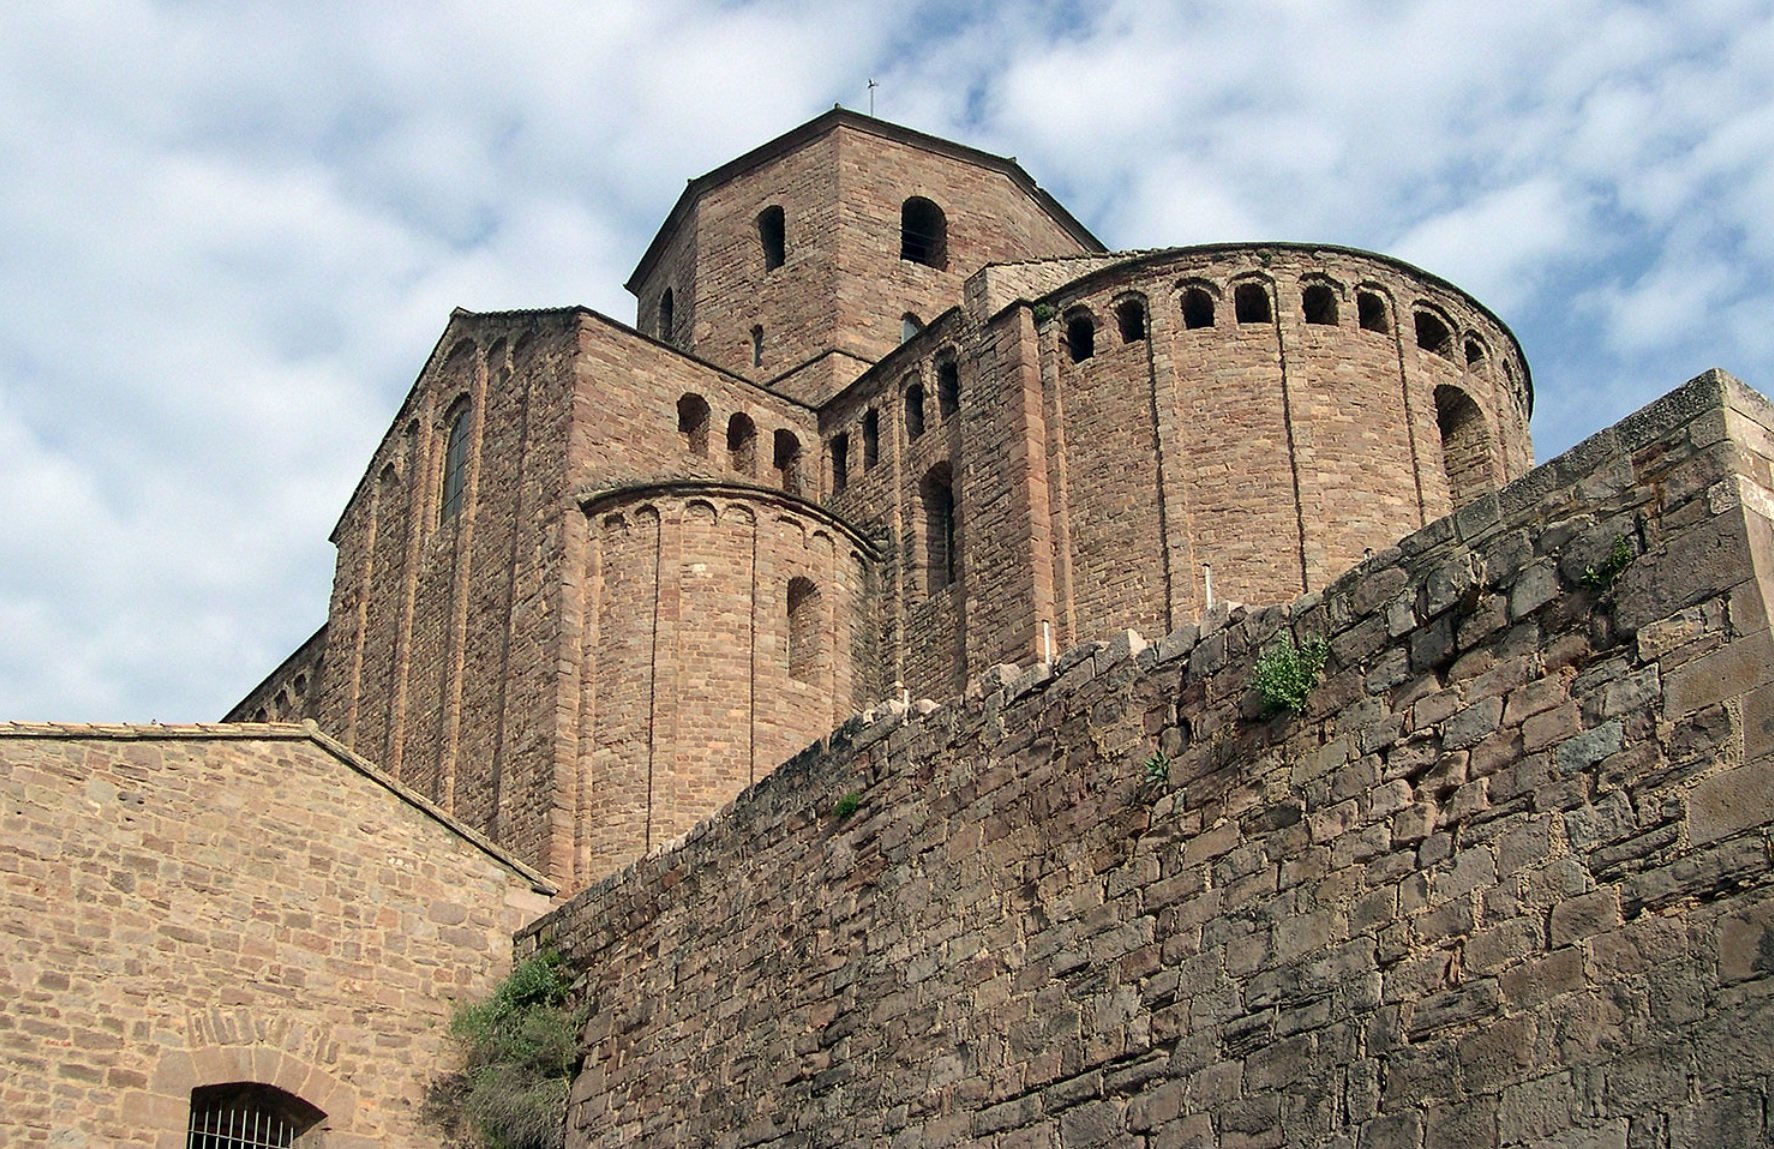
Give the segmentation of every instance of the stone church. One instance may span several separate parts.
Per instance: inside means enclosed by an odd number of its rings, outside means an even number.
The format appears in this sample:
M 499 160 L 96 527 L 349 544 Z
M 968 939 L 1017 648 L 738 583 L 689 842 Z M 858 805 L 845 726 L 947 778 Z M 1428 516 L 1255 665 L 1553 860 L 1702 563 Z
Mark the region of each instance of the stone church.
M 633 272 L 634 326 L 582 308 L 452 315 L 336 523 L 337 566 L 326 623 L 216 726 L 0 726 L 0 790 L 9 820 L 0 884 L 0 1128 L 11 1145 L 424 1145 L 423 1088 L 451 1056 L 443 1032 L 453 1002 L 485 993 L 519 952 L 547 944 L 569 957 L 590 1010 L 569 1144 L 1695 1146 L 1724 1131 L 1768 1132 L 1769 1055 L 1743 1053 L 1743 1018 L 1769 1019 L 1774 923 L 1764 847 L 1772 812 L 1767 592 L 1774 408 L 1716 372 L 1551 464 L 1532 468 L 1532 379 L 1515 337 L 1480 301 L 1400 260 L 1333 246 L 1253 243 L 1111 252 L 1013 161 L 837 108 L 689 183 Z M 1326 642 L 1326 682 L 1300 714 L 1276 717 L 1251 701 L 1251 666 L 1277 639 Z M 1601 1017 L 1581 1040 L 1559 1026 L 1578 1007 Z M 1687 954 L 1681 1003 L 1655 986 Z

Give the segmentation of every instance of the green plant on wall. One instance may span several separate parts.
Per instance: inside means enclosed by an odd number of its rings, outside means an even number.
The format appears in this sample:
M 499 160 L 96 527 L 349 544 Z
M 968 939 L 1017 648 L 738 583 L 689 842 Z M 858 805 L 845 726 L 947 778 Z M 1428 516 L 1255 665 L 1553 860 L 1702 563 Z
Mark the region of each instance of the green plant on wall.
M 466 1056 L 462 1076 L 433 1089 L 432 1107 L 447 1127 L 472 1126 L 488 1149 L 557 1149 L 562 1145 L 568 1091 L 577 1061 L 577 1032 L 582 1019 L 569 1000 L 570 979 L 558 954 L 544 950 L 520 962 L 487 999 L 460 1007 L 451 1021 L 451 1034 Z
M 1304 710 L 1308 696 L 1317 683 L 1328 656 L 1328 643 L 1320 637 L 1297 645 L 1285 634 L 1258 656 L 1251 683 L 1262 701 L 1265 715 L 1271 715 L 1285 711 L 1298 714 Z
M 1581 584 L 1587 589 L 1599 593 L 1605 593 L 1633 562 L 1636 556 L 1630 541 L 1624 536 L 1617 539 L 1599 564 L 1586 567 L 1580 579 Z
M 839 821 L 845 821 L 857 813 L 861 806 L 861 797 L 858 791 L 849 791 L 836 800 L 832 809 L 832 816 Z

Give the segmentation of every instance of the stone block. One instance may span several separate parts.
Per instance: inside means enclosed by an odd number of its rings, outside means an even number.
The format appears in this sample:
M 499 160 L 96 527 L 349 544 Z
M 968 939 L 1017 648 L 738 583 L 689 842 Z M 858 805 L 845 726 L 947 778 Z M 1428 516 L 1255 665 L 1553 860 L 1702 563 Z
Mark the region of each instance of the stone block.
M 1698 845 L 1712 842 L 1774 821 L 1774 759 L 1763 759 L 1709 776 L 1695 786 L 1688 799 L 1688 829 L 1691 842 Z

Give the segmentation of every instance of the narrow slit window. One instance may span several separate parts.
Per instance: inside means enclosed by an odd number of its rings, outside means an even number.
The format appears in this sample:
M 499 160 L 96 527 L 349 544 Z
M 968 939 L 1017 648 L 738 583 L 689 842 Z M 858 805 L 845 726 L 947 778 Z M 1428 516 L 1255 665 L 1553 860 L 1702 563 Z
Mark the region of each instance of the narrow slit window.
M 1450 360 L 1454 359 L 1454 340 L 1449 326 L 1438 316 L 1430 312 L 1418 310 L 1414 314 L 1416 341 L 1419 348 Z
M 1357 293 L 1358 317 L 1359 326 L 1363 330 L 1386 335 L 1390 330 L 1385 302 L 1381 296 L 1373 292 L 1363 291 Z
M 916 337 L 923 329 L 922 322 L 916 314 L 907 312 L 902 316 L 900 340 L 902 344 Z
M 775 432 L 773 447 L 773 465 L 781 490 L 791 494 L 799 494 L 801 490 L 801 474 L 802 449 L 798 437 L 786 429 L 780 429 Z
M 1215 326 L 1215 307 L 1213 295 L 1203 287 L 1189 287 L 1183 292 L 1182 309 L 1185 329 L 1209 328 Z
M 1272 318 L 1269 294 L 1263 285 L 1258 283 L 1244 283 L 1237 286 L 1234 295 L 1235 317 L 1238 324 L 1257 324 L 1270 322 Z
M 876 466 L 879 461 L 879 446 L 880 440 L 878 411 L 874 408 L 869 408 L 864 413 L 862 423 L 863 464 L 865 471 Z
M 727 445 L 730 469 L 742 475 L 756 476 L 756 447 L 757 431 L 754 421 L 744 413 L 735 413 L 729 419 L 727 431 Z
M 954 359 L 946 357 L 938 361 L 936 368 L 939 413 L 945 420 L 958 412 L 960 399 L 958 365 Z
M 789 677 L 795 681 L 810 683 L 818 680 L 823 622 L 819 587 L 810 579 L 797 575 L 789 580 L 786 597 L 787 629 L 787 666 Z
M 660 297 L 657 315 L 657 336 L 660 340 L 668 343 L 673 342 L 675 323 L 675 303 L 672 288 L 667 288 Z
M 751 330 L 752 367 L 761 367 L 763 360 L 764 338 L 764 328 L 760 325 L 754 325 Z
M 1094 357 L 1095 322 L 1089 314 L 1081 312 L 1068 317 L 1066 328 L 1066 344 L 1070 360 L 1075 363 L 1082 362 Z
M 707 458 L 709 451 L 709 432 L 710 410 L 706 400 L 699 395 L 691 393 L 682 396 L 678 402 L 678 428 L 685 441 L 686 450 L 693 455 Z
M 469 455 L 472 408 L 463 400 L 455 409 L 449 421 L 442 478 L 439 518 L 440 524 L 446 524 L 456 519 L 462 510 L 466 489 Z
M 925 431 L 924 389 L 920 383 L 913 383 L 906 388 L 904 395 L 906 432 L 908 440 L 915 440 L 921 437 Z
M 834 494 L 843 492 L 849 484 L 849 433 L 840 433 L 831 440 L 829 449 L 831 465 L 832 489 Z
M 920 493 L 924 511 L 926 583 L 929 593 L 941 591 L 956 581 L 958 568 L 956 509 L 951 471 L 947 463 L 939 463 L 928 472 L 920 484 Z
M 1144 304 L 1137 299 L 1128 299 L 1119 304 L 1116 309 L 1117 325 L 1122 343 L 1126 344 L 1145 340 L 1147 336 L 1146 329 L 1146 314 Z
M 784 265 L 786 253 L 785 213 L 782 207 L 773 205 L 761 211 L 757 221 L 766 270 L 773 270 Z
M 1328 284 L 1314 283 L 1306 286 L 1302 293 L 1302 307 L 1306 324 L 1314 325 L 1336 325 L 1338 321 L 1338 303 L 1335 291 Z

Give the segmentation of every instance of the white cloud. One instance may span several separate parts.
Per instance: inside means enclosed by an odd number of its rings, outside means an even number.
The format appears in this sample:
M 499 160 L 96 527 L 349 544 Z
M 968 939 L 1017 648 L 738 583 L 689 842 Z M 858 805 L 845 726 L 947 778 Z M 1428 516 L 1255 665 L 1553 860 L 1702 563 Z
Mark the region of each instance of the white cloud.
M 1463 285 L 1513 323 L 1535 364 L 1543 455 L 1715 361 L 1774 387 L 1767 284 L 1774 279 L 1774 13 L 1758 0 L 1391 5 L 1372 0 L 1210 6 L 1114 2 L 873 3 L 529 0 L 516 4 L 230 6 L 101 0 L 81 5 L 15 5 L 0 14 L 0 371 L 0 486 L 10 524 L 0 542 L 0 716 L 213 718 L 321 621 L 332 558 L 325 534 L 450 311 L 585 303 L 626 320 L 634 309 L 620 285 L 686 181 L 841 101 L 863 108 L 874 77 L 882 116 L 1012 155 L 1110 243 L 1132 247 L 1238 238 L 1324 240 L 1388 250 Z

